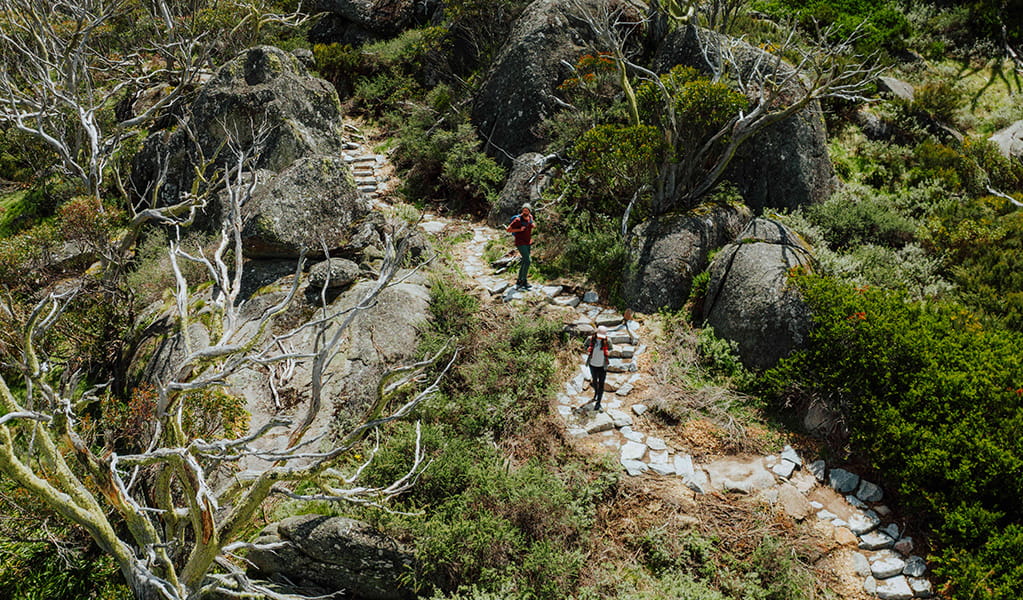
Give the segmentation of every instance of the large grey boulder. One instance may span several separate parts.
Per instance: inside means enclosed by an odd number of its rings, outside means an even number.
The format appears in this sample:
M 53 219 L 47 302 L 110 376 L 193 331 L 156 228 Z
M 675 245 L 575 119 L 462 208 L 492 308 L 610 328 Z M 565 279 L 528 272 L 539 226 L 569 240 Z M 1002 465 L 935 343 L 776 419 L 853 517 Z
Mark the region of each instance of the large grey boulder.
M 244 252 L 248 258 L 280 258 L 297 257 L 303 249 L 314 255 L 322 255 L 323 248 L 351 253 L 379 242 L 378 230 L 382 223 L 382 216 L 374 211 L 368 198 L 359 193 L 345 162 L 335 155 L 300 158 L 256 190 L 242 209 Z
M 425 22 L 440 4 L 435 0 L 318 0 L 317 5 L 318 12 L 323 12 L 341 19 L 363 30 L 376 34 L 389 36 L 396 34 L 418 22 Z
M 412 591 L 402 581 L 402 577 L 413 565 L 413 555 L 391 538 L 375 530 L 366 523 L 347 518 L 316 515 L 304 515 L 284 519 L 265 528 L 254 543 L 259 544 L 277 544 L 272 550 L 251 550 L 247 556 L 252 571 L 258 576 L 275 580 L 285 580 L 300 588 L 310 588 L 328 593 L 344 590 L 345 596 L 369 600 L 398 600 L 413 596 Z
M 994 142 L 1003 156 L 1013 159 L 1019 159 L 1023 158 L 1023 120 L 1019 120 L 1009 126 L 994 133 L 989 139 Z
M 142 197 L 151 196 L 163 165 L 167 166 L 166 180 L 159 189 L 157 201 L 163 204 L 179 202 L 182 193 L 189 190 L 195 177 L 195 166 L 211 159 L 210 172 L 234 159 L 225 143 L 230 137 L 239 148 L 250 147 L 258 131 L 267 132 L 250 168 L 279 172 L 301 157 L 320 155 L 338 155 L 342 149 L 341 108 L 337 93 L 329 82 L 311 76 L 299 60 L 292 54 L 270 46 L 261 46 L 249 49 L 224 65 L 202 88 L 184 118 L 184 124 L 175 130 L 154 133 L 145 142 L 143 148 L 133 161 L 131 179 L 135 193 Z M 210 206 L 202 223 L 214 227 L 219 217 L 219 206 Z
M 361 419 L 370 403 L 376 400 L 379 378 L 386 370 L 410 361 L 414 356 L 421 327 L 429 316 L 429 293 L 424 278 L 413 279 L 384 289 L 372 305 L 358 314 L 348 327 L 332 361 L 326 365 L 322 393 L 322 404 L 307 437 L 323 436 L 326 440 L 335 432 L 344 432 Z M 217 290 L 209 289 L 194 294 L 193 303 L 202 306 L 192 318 L 189 328 L 190 347 L 186 348 L 167 311 L 151 315 L 148 339 L 141 342 L 132 362 L 133 385 L 143 385 L 188 375 L 182 369 L 182 361 L 187 354 L 208 348 L 214 338 L 210 331 L 218 321 L 212 313 Z M 284 416 L 304 416 L 309 409 L 310 364 L 301 362 L 287 380 L 276 382 L 276 397 L 268 392 L 268 369 L 257 366 L 243 368 L 226 378 L 222 391 L 242 399 L 250 418 L 249 431 L 257 431 L 272 420 Z M 240 309 L 237 344 L 251 334 L 264 344 L 273 335 L 296 328 L 307 321 L 318 318 L 320 313 L 298 301 L 266 327 L 257 330 L 260 317 L 289 293 L 291 279 L 289 275 L 263 288 L 243 303 Z M 376 281 L 358 281 L 348 289 L 328 299 L 327 313 L 343 314 L 364 299 Z M 288 350 L 297 354 L 311 353 L 321 343 L 314 328 L 304 328 L 286 341 Z M 253 446 L 265 450 L 278 450 L 286 446 L 291 430 L 277 427 L 253 442 Z M 318 304 L 322 294 L 300 287 L 296 298 L 311 298 Z M 243 461 L 242 468 L 264 468 L 266 464 L 257 459 Z M 327 330 L 326 339 L 332 338 L 338 319 Z
M 525 203 L 534 203 L 541 198 L 542 191 L 550 181 L 550 177 L 546 170 L 546 158 L 540 153 L 527 153 L 520 156 L 514 161 L 510 174 L 495 203 L 488 215 L 488 224 L 497 227 L 505 227 L 509 222 L 512 216 L 519 213 L 521 206 Z
M 725 174 L 725 178 L 735 184 L 747 203 L 758 212 L 764 208 L 790 209 L 824 200 L 835 190 L 838 184 L 827 150 L 827 134 L 820 105 L 815 101 L 789 118 L 770 126 L 743 144 Z M 692 26 L 678 29 L 667 35 L 661 43 L 654 60 L 655 70 L 664 74 L 677 65 L 689 66 L 709 74 L 711 70 L 708 57 L 713 61 L 719 46 L 728 42 L 714 32 Z M 740 42 L 733 45 L 736 68 L 746 78 L 755 77 L 757 69 L 764 70 L 774 64 L 775 58 L 762 49 Z M 782 91 L 783 97 L 799 93 L 797 78 L 793 78 L 790 88 Z M 788 65 L 782 65 L 781 69 L 793 69 Z
M 812 263 L 811 248 L 797 234 L 775 221 L 759 218 L 750 223 L 735 242 L 727 246 L 717 254 L 710 268 L 711 276 L 704 307 L 705 322 L 713 327 L 717 336 L 737 342 L 741 360 L 747 368 L 758 369 L 770 368 L 804 342 L 811 323 L 810 310 L 797 290 L 789 283 L 789 274 L 795 268 L 811 269 Z
M 472 120 L 483 139 L 488 141 L 487 150 L 500 161 L 507 164 L 515 157 L 527 152 L 542 150 L 544 140 L 536 133 L 536 125 L 559 109 L 554 90 L 571 74 L 570 68 L 586 51 L 592 35 L 587 25 L 572 15 L 575 10 L 571 3 L 560 0 L 535 0 L 525 9 L 516 22 L 508 40 L 476 97 L 472 113 Z M 589 6 L 626 4 L 617 0 L 583 0 L 582 4 Z M 632 21 L 640 22 L 637 13 Z
M 623 291 L 630 306 L 644 312 L 654 312 L 661 308 L 677 309 L 682 307 L 689 298 L 693 277 L 707 269 L 709 253 L 732 241 L 753 217 L 749 207 L 738 204 L 702 206 L 680 215 L 668 215 L 652 219 L 637 226 L 629 239 L 629 252 L 634 268 L 625 275 Z

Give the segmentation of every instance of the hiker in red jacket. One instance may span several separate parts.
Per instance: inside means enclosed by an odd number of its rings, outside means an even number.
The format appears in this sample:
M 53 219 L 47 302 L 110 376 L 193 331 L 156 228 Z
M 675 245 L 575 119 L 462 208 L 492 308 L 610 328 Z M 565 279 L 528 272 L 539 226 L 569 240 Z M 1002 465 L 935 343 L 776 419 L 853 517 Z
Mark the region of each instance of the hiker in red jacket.
M 530 264 L 531 234 L 535 226 L 535 222 L 531 214 L 531 206 L 527 203 L 522 206 L 520 214 L 515 217 L 507 227 L 507 231 L 514 234 L 514 243 L 521 256 L 521 261 L 516 285 L 517 289 L 530 290 L 531 286 L 527 282 L 528 271 Z
M 609 355 L 613 346 L 608 336 L 608 329 L 604 326 L 599 326 L 594 334 L 589 337 L 586 348 L 586 363 L 590 368 L 592 384 L 594 389 L 594 411 L 600 411 L 606 376 L 607 365 L 609 364 Z

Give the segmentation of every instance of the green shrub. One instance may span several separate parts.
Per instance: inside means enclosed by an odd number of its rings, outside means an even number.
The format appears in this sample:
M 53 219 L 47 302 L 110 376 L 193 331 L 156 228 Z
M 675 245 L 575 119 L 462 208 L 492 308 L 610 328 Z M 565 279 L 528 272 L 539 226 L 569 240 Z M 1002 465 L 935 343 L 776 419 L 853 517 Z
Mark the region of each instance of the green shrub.
M 764 377 L 774 398 L 780 401 L 807 395 L 837 403 L 848 417 L 853 445 L 879 472 L 885 473 L 900 502 L 930 525 L 937 541 L 944 549 L 940 562 L 952 573 L 960 553 L 976 553 L 995 541 L 999 529 L 1020 526 L 1023 515 L 1018 499 L 1023 490 L 1023 481 L 1011 474 L 1023 470 L 1023 450 L 1017 432 L 1023 430 L 1023 334 L 984 326 L 965 308 L 950 302 L 912 303 L 901 294 L 872 288 L 853 289 L 823 278 L 805 278 L 800 284 L 815 316 L 808 347 L 786 359 Z M 1005 598 L 1004 590 L 978 591 L 978 598 Z M 976 572 L 996 569 L 998 563 L 985 565 Z M 1009 536 L 1004 542 L 1015 543 L 1019 536 Z M 1018 590 L 1018 580 L 1008 588 Z
M 539 248 L 544 261 L 537 267 L 545 274 L 552 277 L 582 272 L 594 284 L 600 294 L 614 304 L 622 303 L 622 287 L 623 275 L 631 265 L 629 252 L 619 232 L 620 224 L 617 219 L 604 215 L 582 211 L 565 217 L 563 222 L 557 225 L 558 230 L 545 237 L 552 242 Z M 553 222 L 547 222 L 545 228 L 555 226 Z
M 887 195 L 877 193 L 864 187 L 850 186 L 837 192 L 824 202 L 810 207 L 805 212 L 811 223 L 822 229 L 826 239 L 833 248 L 844 249 L 868 243 L 872 243 L 891 247 L 901 247 L 913 239 L 918 225 L 898 211 Z
M 632 197 L 641 187 L 652 183 L 666 148 L 662 132 L 657 128 L 646 125 L 631 126 L 599 125 L 582 134 L 571 149 L 571 156 L 580 163 L 579 172 L 585 178 L 586 188 L 594 193 L 585 195 L 586 201 L 584 207 L 597 212 L 610 215 L 621 215 Z
M 855 46 L 858 53 L 865 54 L 882 48 L 890 52 L 896 52 L 905 48 L 907 39 L 912 31 L 900 4 L 889 0 L 758 0 L 753 4 L 753 8 L 779 18 L 790 18 L 794 16 L 805 30 L 813 32 L 827 26 L 836 27 L 838 36 L 847 37 L 857 28 L 862 32 Z

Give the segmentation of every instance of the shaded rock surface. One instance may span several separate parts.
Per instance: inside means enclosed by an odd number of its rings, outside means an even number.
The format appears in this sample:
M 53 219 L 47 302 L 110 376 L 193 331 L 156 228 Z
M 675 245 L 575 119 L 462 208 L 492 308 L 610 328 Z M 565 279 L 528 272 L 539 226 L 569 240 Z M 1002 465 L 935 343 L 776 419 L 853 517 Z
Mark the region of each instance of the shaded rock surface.
M 401 582 L 401 577 L 413 564 L 413 554 L 365 523 L 347 518 L 315 515 L 304 515 L 289 518 L 267 527 L 256 541 L 257 544 L 283 544 L 272 550 L 251 550 L 247 557 L 252 564 L 252 569 L 261 576 L 293 582 L 300 587 L 311 587 L 328 593 L 344 590 L 347 597 L 355 597 L 367 600 L 398 600 L 412 596 L 412 592 Z
M 792 268 L 811 268 L 810 248 L 798 235 L 779 223 L 760 217 L 750 223 L 737 240 L 719 252 L 710 268 L 711 276 L 704 307 L 706 322 L 713 327 L 718 336 L 736 342 L 742 362 L 747 368 L 768 369 L 804 342 L 810 323 L 810 310 L 797 292 L 787 279 Z
M 744 143 L 726 172 L 726 179 L 736 184 L 747 203 L 758 212 L 764 208 L 793 208 L 822 201 L 837 188 L 837 180 L 827 150 L 827 134 L 819 102 L 812 102 L 806 108 L 787 119 L 772 125 Z M 678 65 L 687 65 L 709 74 L 708 58 L 716 60 L 719 34 L 693 26 L 675 30 L 662 41 L 655 57 L 655 71 L 663 73 Z M 748 77 L 775 60 L 765 51 L 740 42 L 734 50 L 738 70 Z M 798 93 L 798 89 L 790 88 L 783 95 Z
M 472 113 L 472 120 L 491 154 L 506 165 L 522 153 L 542 150 L 543 142 L 535 127 L 559 108 L 554 95 L 556 87 L 571 74 L 570 66 L 587 50 L 587 44 L 592 38 L 588 25 L 572 15 L 573 7 L 563 0 L 536 0 L 520 15 L 504 48 L 476 98 Z M 583 0 L 584 5 L 593 6 L 604 4 L 626 5 L 615 0 Z
M 322 255 L 324 244 L 327 249 L 351 253 L 380 242 L 378 231 L 383 217 L 373 212 L 369 200 L 358 192 L 347 166 L 340 157 L 314 156 L 297 160 L 257 190 L 243 208 L 243 245 L 246 256 L 254 258 L 297 258 L 303 249 L 314 255 Z
M 670 215 L 650 220 L 636 227 L 629 240 L 630 257 L 636 266 L 626 277 L 623 287 L 625 296 L 633 308 L 646 312 L 654 312 L 661 308 L 678 309 L 688 300 L 693 278 L 707 267 L 709 253 L 733 240 L 752 218 L 752 212 L 744 205 L 703 206 L 682 215 Z
M 167 167 L 166 182 L 160 187 L 157 200 L 162 204 L 177 203 L 184 192 L 190 189 L 195 176 L 194 165 L 213 159 L 213 167 L 221 167 L 234 158 L 224 145 L 229 136 L 241 148 L 249 147 L 258 131 L 265 127 L 269 132 L 256 155 L 255 168 L 278 172 L 302 157 L 316 155 L 337 155 L 342 149 L 341 110 L 336 91 L 330 83 L 312 76 L 294 55 L 274 47 L 262 46 L 249 49 L 224 65 L 202 88 L 185 116 L 185 126 L 151 135 L 133 161 L 131 183 L 136 195 L 147 198 L 152 192 L 165 160 Z M 215 205 L 208 207 L 200 223 L 209 227 L 216 224 L 221 209 Z
M 1023 157 L 1023 120 L 1020 120 L 1005 128 L 993 134 L 989 139 L 996 144 L 1002 155 L 1008 158 L 1018 158 Z
M 492 226 L 499 228 L 505 228 L 514 214 L 518 214 L 523 204 L 529 202 L 535 204 L 541 197 L 541 193 L 549 181 L 549 177 L 545 171 L 545 158 L 542 154 L 531 152 L 519 156 L 514 162 L 509 176 L 496 201 L 489 212 L 487 222 Z

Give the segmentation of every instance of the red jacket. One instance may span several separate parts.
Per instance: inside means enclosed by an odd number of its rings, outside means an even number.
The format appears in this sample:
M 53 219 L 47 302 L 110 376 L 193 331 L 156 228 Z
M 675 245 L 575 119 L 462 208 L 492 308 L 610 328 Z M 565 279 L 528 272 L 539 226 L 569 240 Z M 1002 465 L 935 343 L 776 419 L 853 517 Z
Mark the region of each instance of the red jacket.
M 527 246 L 531 245 L 531 232 L 535 226 L 531 216 L 524 219 L 521 214 L 514 218 L 507 228 L 510 231 L 522 227 L 522 230 L 514 232 L 514 240 L 515 246 Z

